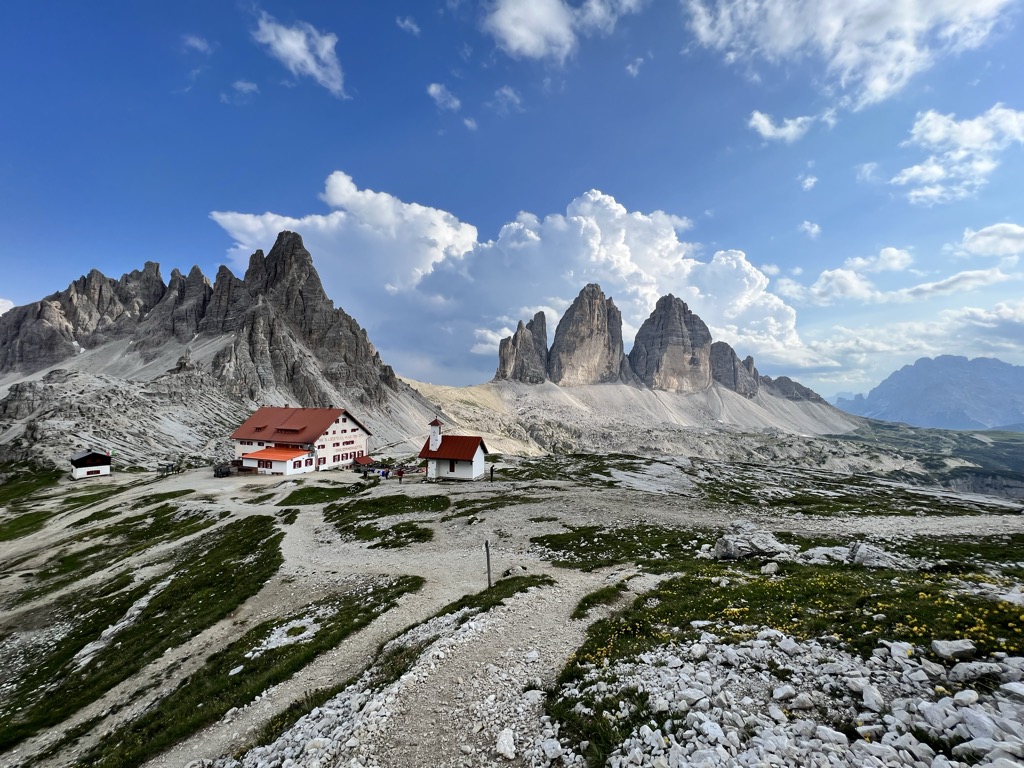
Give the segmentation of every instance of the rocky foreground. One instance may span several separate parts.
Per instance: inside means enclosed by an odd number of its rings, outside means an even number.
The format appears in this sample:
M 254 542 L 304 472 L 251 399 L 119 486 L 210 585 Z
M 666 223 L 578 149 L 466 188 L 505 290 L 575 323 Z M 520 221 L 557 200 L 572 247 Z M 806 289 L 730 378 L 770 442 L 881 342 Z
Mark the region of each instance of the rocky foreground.
M 525 765 L 536 767 L 586 765 L 589 744 L 566 737 L 558 720 L 545 714 L 545 702 L 555 698 L 586 718 L 634 719 L 641 700 L 653 717 L 632 730 L 606 761 L 611 768 L 665 768 L 755 766 L 815 766 L 957 768 L 975 765 L 1016 768 L 1024 765 L 1024 657 L 998 653 L 981 660 L 971 640 L 935 640 L 927 647 L 911 643 L 882 641 L 867 660 L 844 650 L 837 635 L 803 641 L 773 629 L 727 622 L 693 621 L 699 640 L 665 645 L 612 665 L 592 665 L 583 679 L 557 686 L 552 680 L 559 658 L 570 657 L 583 632 L 577 627 L 541 637 L 551 607 L 564 601 L 563 588 L 533 588 L 488 613 L 458 612 L 435 618 L 406 632 L 383 647 L 381 657 L 401 648 L 423 648 L 417 663 L 397 680 L 379 686 L 380 665 L 371 667 L 352 685 L 302 718 L 271 744 L 254 748 L 241 757 L 193 762 L 218 768 L 363 767 L 406 765 L 480 766 Z M 766 578 L 776 578 L 782 562 L 855 562 L 870 568 L 914 568 L 922 565 L 869 544 L 803 550 L 780 543 L 770 532 L 740 520 L 712 546 L 703 544 L 697 557 L 731 560 L 750 556 L 773 557 L 761 571 Z M 618 714 L 597 713 L 586 704 L 598 698 L 618 701 Z M 1001 597 L 1019 602 L 1024 619 L 1024 600 L 1018 591 Z M 929 649 L 940 663 L 925 658 Z

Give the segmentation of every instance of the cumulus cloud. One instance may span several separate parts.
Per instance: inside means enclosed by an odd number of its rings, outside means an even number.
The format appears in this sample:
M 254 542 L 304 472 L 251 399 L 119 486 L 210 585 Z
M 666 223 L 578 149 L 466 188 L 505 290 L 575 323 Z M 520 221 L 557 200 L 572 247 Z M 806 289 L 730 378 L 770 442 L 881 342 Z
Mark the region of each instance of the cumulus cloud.
M 587 0 L 576 9 L 563 0 L 496 0 L 490 7 L 483 21 L 483 29 L 494 37 L 497 44 L 505 53 L 516 58 L 548 59 L 561 63 L 577 49 L 579 35 L 610 34 L 622 15 L 637 12 L 642 6 L 642 0 Z
M 14 305 L 12 301 L 4 298 L 0 298 L 0 315 L 2 315 L 8 311 L 13 308 Z
M 815 239 L 819 237 L 821 233 L 821 229 L 818 224 L 805 220 L 798 226 L 798 230 L 804 233 L 811 239 Z
M 805 191 L 809 191 L 814 188 L 818 181 L 818 178 L 812 175 L 808 174 L 806 175 L 802 175 L 798 177 L 801 187 Z
M 430 83 L 427 88 L 427 92 L 440 109 L 455 111 L 459 110 L 461 106 L 461 101 L 453 94 L 448 89 L 445 85 L 437 83 Z
M 253 38 L 268 49 L 269 53 L 289 70 L 296 77 L 309 76 L 339 99 L 345 96 L 342 70 L 335 51 L 337 36 L 332 33 L 322 33 L 306 22 L 299 22 L 290 27 L 279 23 L 269 13 L 261 12 L 257 28 L 252 34 Z
M 638 76 L 642 65 L 644 62 L 644 58 L 640 57 L 636 57 L 633 61 L 626 65 L 626 70 L 629 75 L 634 78 Z
M 478 127 L 477 121 L 472 118 L 468 117 L 464 118 L 463 122 L 467 129 L 473 131 L 477 131 Z
M 969 197 L 986 184 L 990 175 L 998 166 L 998 155 L 1014 144 L 1024 144 L 1024 111 L 1014 110 L 997 104 L 977 118 L 957 120 L 953 114 L 944 115 L 932 110 L 918 114 L 905 146 L 919 147 L 931 153 L 918 164 L 904 168 L 889 181 L 892 185 L 908 187 L 907 196 L 912 203 L 930 205 L 949 202 Z
M 883 3 L 825 2 L 818 0 L 718 0 L 712 4 L 704 0 L 682 0 L 689 13 L 691 30 L 702 45 L 723 52 L 727 62 L 758 59 L 776 62 L 813 58 L 824 63 L 829 79 L 826 87 L 844 90 L 851 107 L 858 108 L 880 102 L 901 91 L 914 76 L 931 68 L 940 57 L 982 45 L 1002 15 L 1015 0 L 892 0 Z
M 780 124 L 775 124 L 770 116 L 756 110 L 751 115 L 748 121 L 748 127 L 754 130 L 766 140 L 792 143 L 800 139 L 807 133 L 815 118 L 810 116 L 805 116 L 794 118 L 784 118 Z
M 973 256 L 997 256 L 1001 257 L 1014 256 L 1024 253 L 1024 227 L 1009 222 L 991 225 L 976 231 L 969 228 L 965 229 L 962 241 L 954 248 L 958 252 Z
M 796 312 L 768 288 L 769 278 L 739 251 L 720 251 L 707 260 L 699 259 L 699 249 L 681 236 L 693 226 L 689 218 L 661 211 L 630 212 L 613 198 L 593 189 L 572 201 L 564 212 L 542 216 L 523 211 L 503 226 L 494 240 L 480 240 L 474 227 L 439 209 L 402 201 L 388 194 L 359 188 L 345 172 L 331 174 L 321 198 L 332 211 L 293 218 L 272 213 L 213 212 L 212 216 L 236 242 L 230 253 L 235 270 L 242 271 L 254 249 L 267 249 L 282 228 L 299 232 L 313 256 L 329 295 L 365 326 L 383 357 L 405 375 L 451 383 L 482 381 L 493 375 L 498 340 L 543 306 L 552 336 L 560 314 L 587 282 L 598 282 L 622 310 L 627 347 L 660 296 L 671 292 L 683 299 L 712 329 L 713 335 L 767 364 L 773 361 L 791 366 L 828 364 L 802 342 L 796 330 Z
M 422 31 L 412 16 L 396 17 L 396 23 L 399 28 L 416 36 L 419 36 Z

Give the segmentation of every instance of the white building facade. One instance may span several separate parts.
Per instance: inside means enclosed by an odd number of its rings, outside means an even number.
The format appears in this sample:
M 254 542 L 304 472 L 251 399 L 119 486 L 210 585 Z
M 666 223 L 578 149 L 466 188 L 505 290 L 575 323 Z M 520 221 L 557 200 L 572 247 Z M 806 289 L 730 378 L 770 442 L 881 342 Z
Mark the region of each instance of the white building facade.
M 351 414 L 343 409 L 282 408 L 264 407 L 256 411 L 232 435 L 236 463 L 245 471 L 254 471 L 260 474 L 275 474 L 290 475 L 350 467 L 356 458 L 369 455 L 368 442 L 371 433 Z

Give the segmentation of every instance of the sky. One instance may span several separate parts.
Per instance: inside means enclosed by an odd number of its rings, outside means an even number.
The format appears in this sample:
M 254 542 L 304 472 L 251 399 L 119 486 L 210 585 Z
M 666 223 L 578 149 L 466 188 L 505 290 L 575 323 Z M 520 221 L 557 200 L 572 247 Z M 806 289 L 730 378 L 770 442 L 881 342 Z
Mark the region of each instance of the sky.
M 94 267 L 113 278 L 156 260 L 164 277 L 197 264 L 212 279 L 221 263 L 241 277 L 251 252 L 270 249 L 280 230 L 300 232 L 332 300 L 364 326 L 381 355 L 402 376 L 440 384 L 475 384 L 493 377 L 499 340 L 542 309 L 552 338 L 560 315 L 587 283 L 597 282 L 622 311 L 627 349 L 660 295 L 674 293 L 764 375 L 788 375 L 824 395 L 867 391 L 900 366 L 941 353 L 1024 362 L 1024 0 L 422 0 L 398 2 L 42 0 L 5 4 L 0 14 L 8 33 L 0 52 L 4 107 L 0 122 L 0 312 L 54 293 Z

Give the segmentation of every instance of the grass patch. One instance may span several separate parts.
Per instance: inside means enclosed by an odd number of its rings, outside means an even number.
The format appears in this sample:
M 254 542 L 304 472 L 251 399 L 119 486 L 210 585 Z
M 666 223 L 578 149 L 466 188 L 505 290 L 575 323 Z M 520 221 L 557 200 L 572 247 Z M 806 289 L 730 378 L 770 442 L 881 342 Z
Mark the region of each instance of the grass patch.
M 417 576 L 402 576 L 385 587 L 377 587 L 372 592 L 337 596 L 313 603 L 285 618 L 260 624 L 223 650 L 211 656 L 203 667 L 150 710 L 126 727 L 106 737 L 81 760 L 91 765 L 135 766 L 220 718 L 231 708 L 242 706 L 269 687 L 287 679 L 314 659 L 395 606 L 400 596 L 420 589 L 425 580 Z M 313 617 L 319 628 L 307 638 L 299 640 L 305 630 L 296 633 L 282 632 L 293 641 L 269 648 L 266 643 L 290 623 L 302 621 L 306 617 Z
M 579 602 L 570 617 L 574 619 L 584 619 L 594 607 L 605 605 L 612 605 L 620 601 L 623 597 L 623 593 L 627 591 L 628 587 L 626 581 L 621 581 L 613 585 L 602 587 L 584 596 Z
M 433 539 L 433 530 L 413 521 L 405 521 L 387 528 L 380 528 L 374 522 L 383 517 L 407 514 L 434 514 L 445 511 L 451 504 L 448 496 L 441 494 L 417 497 L 401 494 L 394 494 L 373 498 L 358 499 L 342 504 L 328 506 L 324 511 L 325 520 L 333 524 L 342 536 L 364 542 L 372 542 L 370 548 L 399 548 Z
M 547 557 L 557 566 L 576 568 L 587 571 L 605 567 L 630 563 L 638 564 L 653 572 L 666 573 L 687 568 L 695 550 L 705 543 L 713 543 L 707 532 L 675 529 L 649 525 L 636 525 L 627 527 L 610 529 L 599 526 L 571 526 L 567 531 L 530 538 L 532 542 L 548 549 Z
M 262 504 L 273 498 L 276 494 L 272 492 L 259 495 L 250 499 L 245 502 L 252 505 Z
M 529 496 L 498 495 L 489 497 L 477 498 L 465 498 L 455 501 L 453 505 L 456 511 L 442 517 L 440 522 L 447 522 L 457 518 L 474 517 L 484 512 L 500 509 L 510 506 L 533 503 L 543 501 L 541 497 Z
M 296 505 L 326 504 L 355 496 L 373 485 L 368 485 L 353 483 L 347 483 L 330 486 L 311 486 L 295 489 L 284 499 L 276 505 L 284 507 Z
M 48 520 L 55 513 L 42 510 L 31 511 L 16 513 L 14 517 L 0 522 L 0 541 L 11 541 L 32 534 L 43 528 Z
M 612 469 L 628 472 L 636 472 L 651 464 L 653 460 L 626 454 L 556 454 L 522 459 L 517 466 L 502 468 L 496 472 L 496 479 L 523 481 L 547 481 L 571 479 L 583 485 L 601 487 L 618 487 L 618 482 L 612 478 Z
M 291 525 L 296 521 L 300 511 L 298 508 L 287 508 L 276 513 L 276 517 L 285 525 Z
M 256 592 L 276 572 L 282 561 L 279 544 L 282 534 L 275 532 L 272 518 L 254 515 L 210 533 L 185 548 L 167 585 L 156 591 L 156 580 L 129 588 L 130 576 L 123 574 L 110 582 L 120 590 L 75 601 L 83 604 L 68 612 L 73 627 L 57 646 L 36 660 L 0 710 L 0 750 L 8 749 L 39 731 L 58 724 L 140 670 L 170 648 L 180 645 L 221 619 Z M 134 623 L 120 631 L 84 667 L 74 664 L 75 654 L 99 636 L 100 631 L 117 622 L 137 599 L 151 590 L 155 592 Z
M 69 473 L 54 469 L 47 470 L 24 464 L 0 466 L 0 506 L 14 507 L 24 505 L 38 498 L 41 492 L 49 489 L 56 485 L 58 481 Z
M 125 559 L 156 545 L 186 537 L 212 526 L 215 520 L 203 514 L 181 514 L 173 504 L 165 504 L 147 512 L 121 520 L 99 531 L 86 531 L 75 536 L 36 572 L 34 585 L 18 595 L 18 602 L 23 603 L 55 591 L 97 572 L 116 565 Z M 81 544 L 100 538 L 99 543 L 82 548 Z

